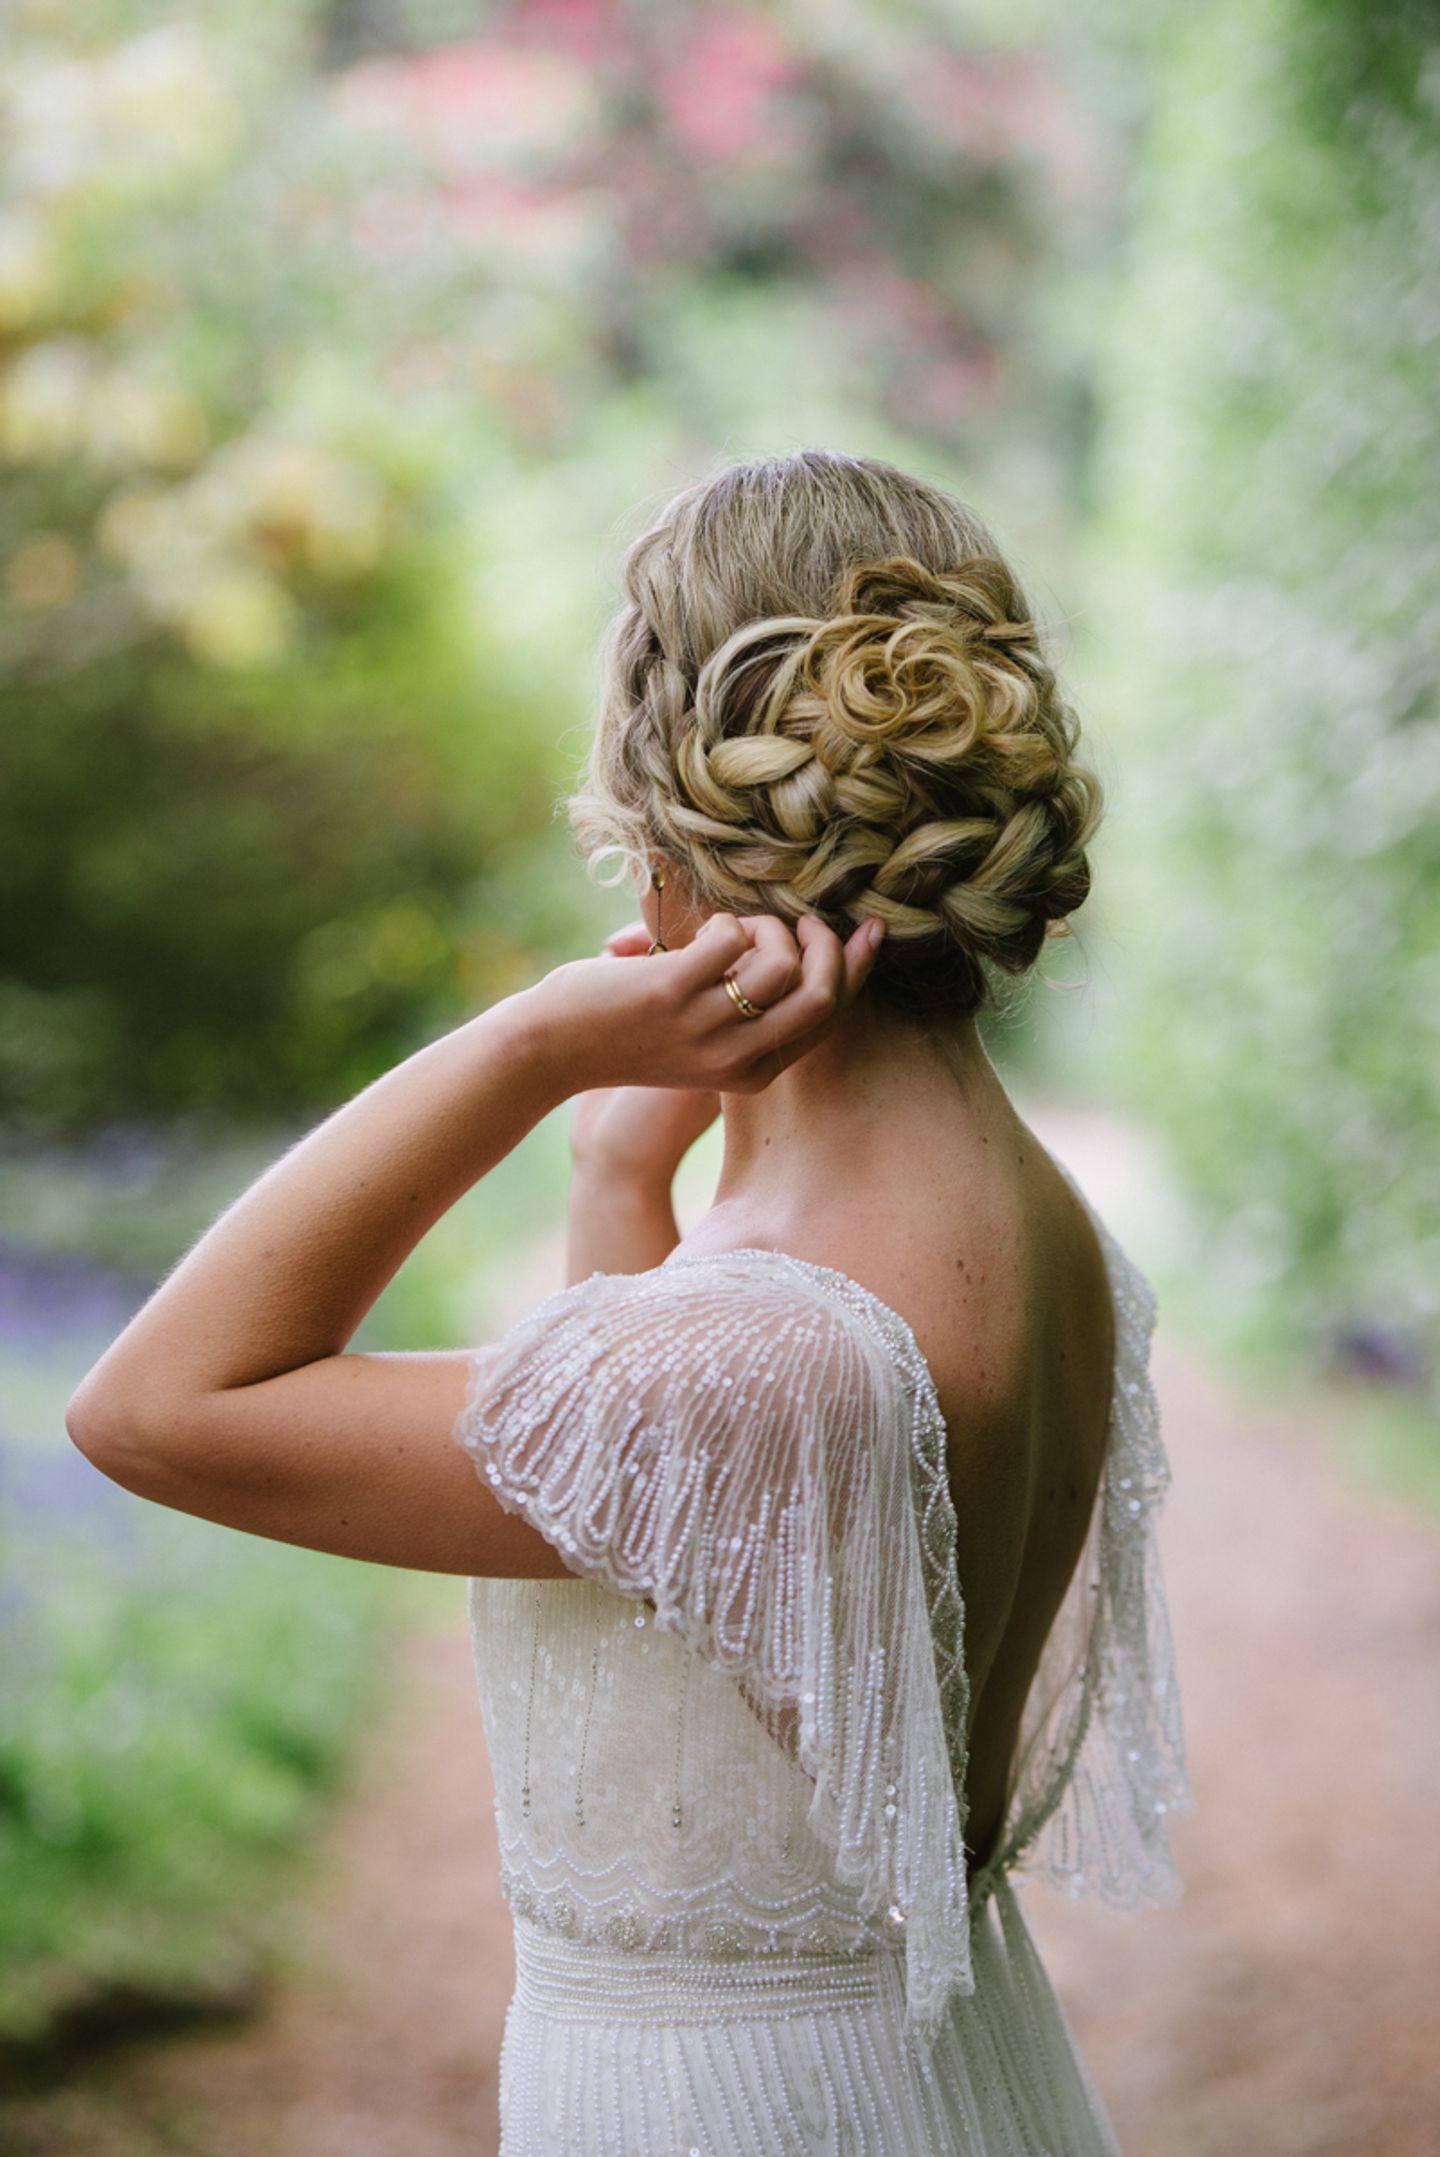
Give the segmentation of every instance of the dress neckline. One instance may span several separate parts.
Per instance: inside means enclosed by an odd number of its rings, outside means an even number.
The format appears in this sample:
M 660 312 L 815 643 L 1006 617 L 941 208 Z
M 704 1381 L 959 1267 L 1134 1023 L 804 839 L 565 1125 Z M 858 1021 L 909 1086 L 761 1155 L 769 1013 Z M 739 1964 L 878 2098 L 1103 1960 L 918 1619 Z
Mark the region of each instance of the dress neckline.
M 769 1259 L 840 1285 L 862 1299 L 897 1330 L 923 1377 L 933 1411 L 940 1415 L 938 1392 L 933 1372 L 909 1322 L 877 1294 L 844 1270 L 771 1247 L 759 1246 L 731 1246 L 710 1252 L 678 1253 L 663 1261 L 661 1270 L 686 1264 L 706 1263 L 728 1259 Z

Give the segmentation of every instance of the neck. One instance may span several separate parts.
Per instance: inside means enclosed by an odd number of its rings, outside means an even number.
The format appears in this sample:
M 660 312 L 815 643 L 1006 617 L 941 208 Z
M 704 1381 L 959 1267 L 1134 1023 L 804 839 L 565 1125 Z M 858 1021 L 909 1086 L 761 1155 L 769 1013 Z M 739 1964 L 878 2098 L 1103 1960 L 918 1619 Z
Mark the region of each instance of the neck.
M 778 1076 L 761 1094 L 723 1096 L 725 1148 L 713 1211 L 725 1214 L 730 1232 L 747 1239 L 786 1238 L 855 1211 L 858 1196 L 888 1187 L 908 1158 L 913 1172 L 917 1130 L 944 1128 L 953 1134 L 952 1157 L 969 1123 L 978 1142 L 1012 1109 L 972 1019 L 961 1023 L 944 1046 L 863 997 L 819 1045 Z

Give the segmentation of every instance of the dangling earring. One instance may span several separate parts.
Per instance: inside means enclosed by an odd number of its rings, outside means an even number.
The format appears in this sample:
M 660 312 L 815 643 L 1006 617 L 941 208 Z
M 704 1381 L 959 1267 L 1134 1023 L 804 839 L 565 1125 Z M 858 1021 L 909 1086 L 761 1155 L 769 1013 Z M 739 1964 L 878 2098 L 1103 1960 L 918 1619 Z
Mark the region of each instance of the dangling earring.
M 653 955 L 666 952 L 669 948 L 661 939 L 661 896 L 665 887 L 665 877 L 652 866 L 650 873 L 650 889 L 657 894 L 655 938 L 648 948 L 647 955 Z

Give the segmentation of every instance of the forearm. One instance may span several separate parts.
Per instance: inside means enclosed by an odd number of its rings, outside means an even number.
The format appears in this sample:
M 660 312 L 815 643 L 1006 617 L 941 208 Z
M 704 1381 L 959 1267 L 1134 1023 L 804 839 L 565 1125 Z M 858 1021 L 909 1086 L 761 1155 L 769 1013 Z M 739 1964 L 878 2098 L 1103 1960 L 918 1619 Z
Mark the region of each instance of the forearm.
M 152 1421 L 206 1394 L 253 1385 L 340 1352 L 387 1283 L 433 1224 L 571 1090 L 532 990 L 509 998 L 427 1046 L 384 1074 L 290 1149 L 208 1229 L 90 1372 L 81 1387 L 120 1415 Z
M 633 1274 L 649 1270 L 663 1262 L 681 1240 L 668 1185 L 650 1185 L 633 1176 L 592 1169 L 578 1162 L 572 1173 L 569 1201 L 566 1279 L 571 1285 L 595 1272 Z

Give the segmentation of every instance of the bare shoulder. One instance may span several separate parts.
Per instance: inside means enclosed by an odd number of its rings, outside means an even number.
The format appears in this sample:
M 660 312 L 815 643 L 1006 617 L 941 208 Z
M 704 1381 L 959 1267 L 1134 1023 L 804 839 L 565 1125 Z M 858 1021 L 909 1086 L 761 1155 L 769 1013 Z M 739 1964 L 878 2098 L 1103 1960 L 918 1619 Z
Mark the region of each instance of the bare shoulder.
M 938 1178 L 917 1202 L 905 1235 L 875 1236 L 854 1260 L 855 1270 L 908 1317 L 931 1364 L 951 1428 L 991 1434 L 997 1445 L 1013 1451 L 1017 1433 L 1049 1418 L 1048 1404 L 1079 1398 L 1098 1404 L 1106 1394 L 1114 1349 L 1114 1307 L 1106 1252 L 1090 1210 L 1073 1181 L 1019 1116 L 985 1146 L 975 1146 L 953 1176 Z

